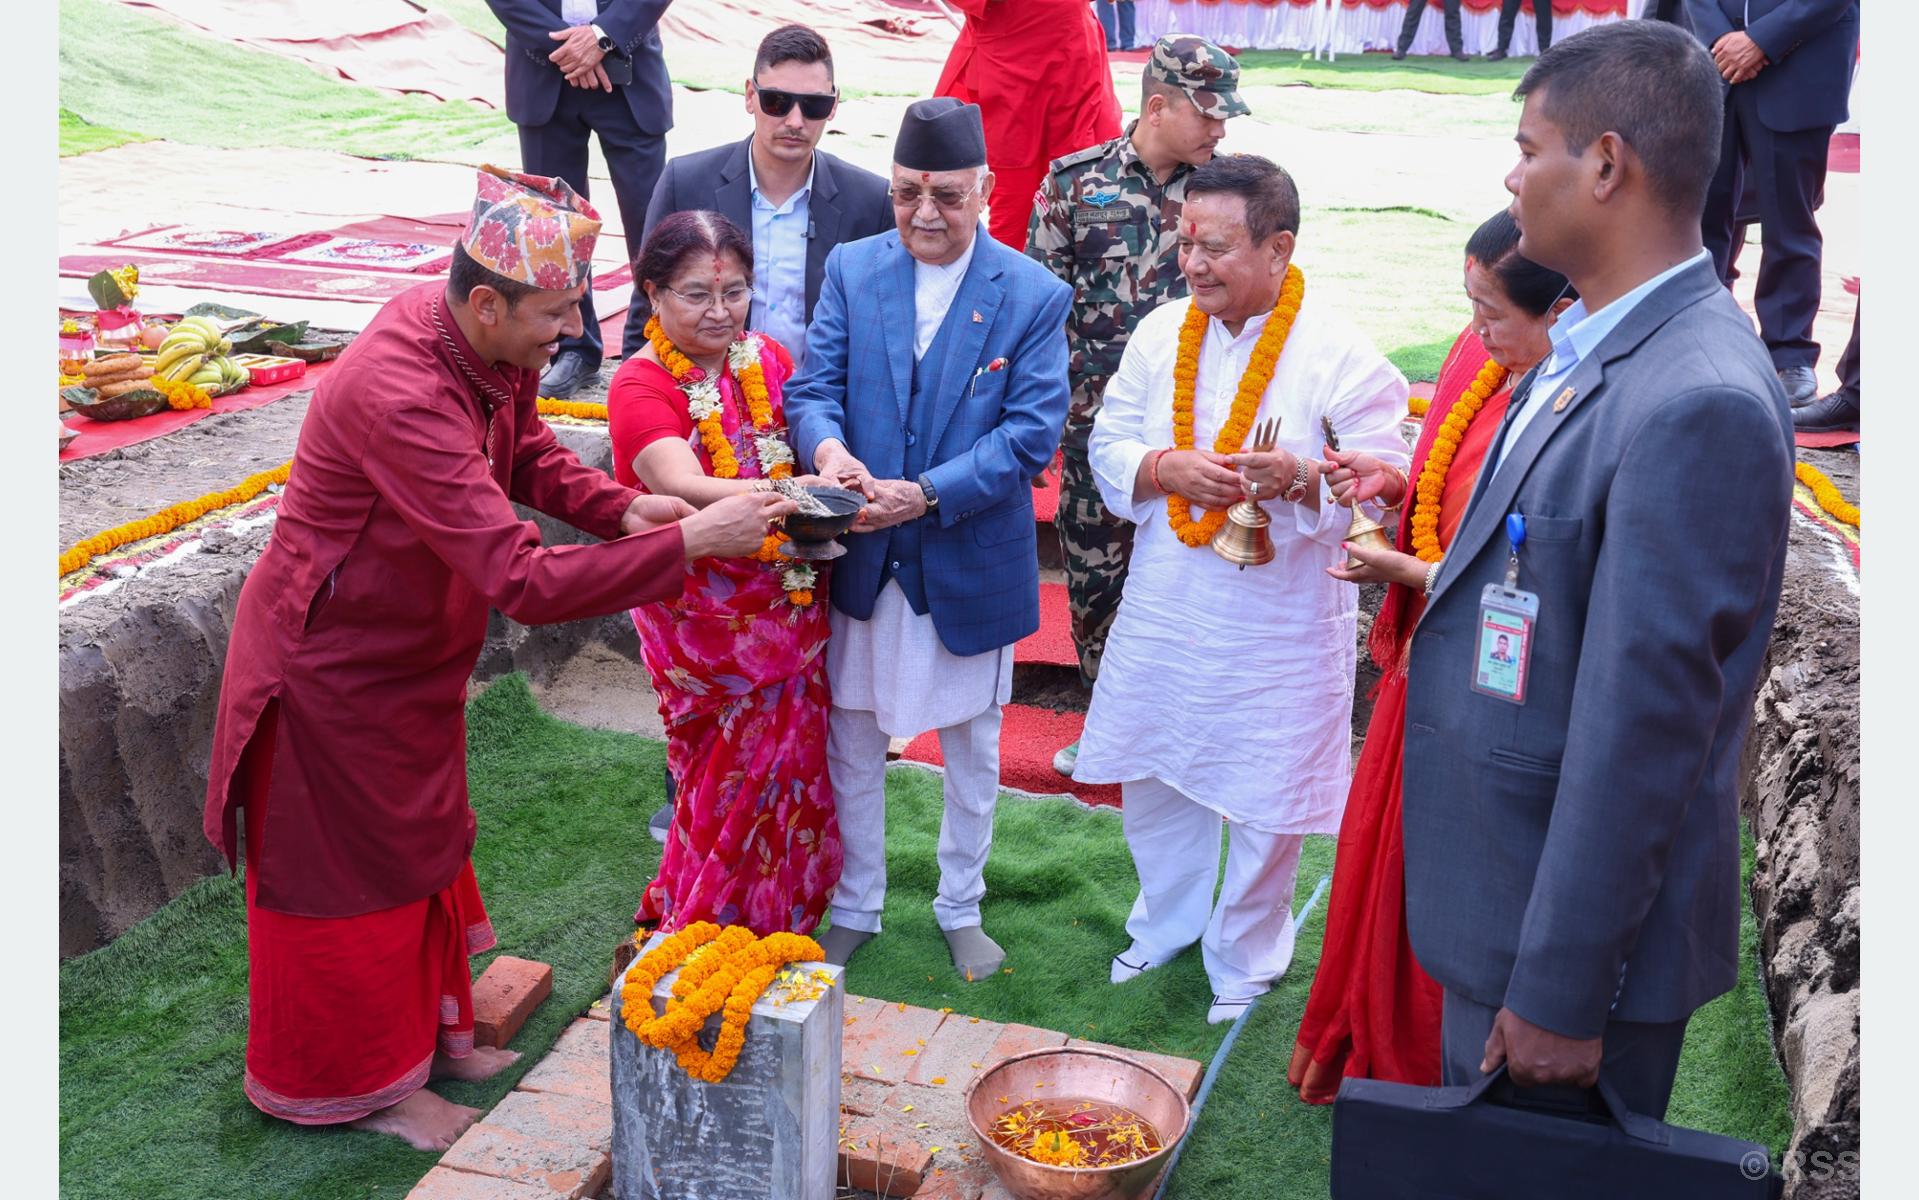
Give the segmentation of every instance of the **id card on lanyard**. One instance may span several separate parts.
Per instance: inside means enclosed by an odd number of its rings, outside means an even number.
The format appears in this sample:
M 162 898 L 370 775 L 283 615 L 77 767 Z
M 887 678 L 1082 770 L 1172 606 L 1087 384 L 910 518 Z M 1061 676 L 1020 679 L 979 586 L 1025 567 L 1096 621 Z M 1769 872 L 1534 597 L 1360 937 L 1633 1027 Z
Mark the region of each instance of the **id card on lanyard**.
M 1525 516 L 1514 511 L 1505 521 L 1511 551 L 1503 584 L 1487 584 L 1482 593 L 1473 659 L 1472 691 L 1519 705 L 1525 702 L 1533 637 L 1539 614 L 1538 595 L 1518 589 L 1519 553 L 1525 542 Z

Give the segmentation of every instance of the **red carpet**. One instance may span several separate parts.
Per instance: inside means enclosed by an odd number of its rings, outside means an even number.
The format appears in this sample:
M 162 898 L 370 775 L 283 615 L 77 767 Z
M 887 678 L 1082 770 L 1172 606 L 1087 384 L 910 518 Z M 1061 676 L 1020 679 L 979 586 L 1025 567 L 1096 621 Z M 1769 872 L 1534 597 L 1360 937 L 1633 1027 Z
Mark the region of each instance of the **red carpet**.
M 1065 667 L 1076 667 L 1078 658 L 1071 634 L 1066 586 L 1059 583 L 1040 583 L 1041 628 L 1016 644 L 1015 662 L 1046 664 Z
M 1859 433 L 1836 431 L 1834 432 L 1795 432 L 1795 444 L 1801 448 L 1825 449 L 1856 444 L 1862 440 Z
M 59 462 L 65 463 L 93 456 L 169 434 L 210 415 L 242 411 L 260 407 L 314 386 L 331 363 L 310 364 L 304 376 L 277 384 L 247 388 L 233 395 L 214 399 L 211 408 L 182 411 L 169 410 L 130 421 L 108 422 L 95 421 L 73 413 L 62 415 L 63 423 L 79 432 L 78 436 L 59 452 Z
M 1861 169 L 1860 134 L 1833 134 L 1829 144 L 1828 170 L 1837 173 L 1859 173 Z
M 1053 771 L 1051 760 L 1056 751 L 1077 739 L 1083 727 L 1083 713 L 1064 713 L 1011 703 L 1004 708 L 1001 741 L 1001 783 L 1003 787 L 1044 794 L 1070 793 L 1086 804 L 1120 807 L 1120 785 L 1091 785 L 1078 783 Z M 943 764 L 936 733 L 930 731 L 914 739 L 902 754 L 905 760 L 937 765 Z

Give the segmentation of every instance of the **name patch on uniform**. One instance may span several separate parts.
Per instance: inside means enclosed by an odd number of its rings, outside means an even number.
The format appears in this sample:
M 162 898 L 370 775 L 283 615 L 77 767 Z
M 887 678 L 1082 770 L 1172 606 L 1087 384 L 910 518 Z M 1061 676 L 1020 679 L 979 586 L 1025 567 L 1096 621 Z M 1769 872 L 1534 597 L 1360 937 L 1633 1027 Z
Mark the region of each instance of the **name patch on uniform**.
M 1137 205 L 1105 205 L 1081 204 L 1074 207 L 1073 224 L 1080 225 L 1128 222 L 1143 219 L 1144 210 Z

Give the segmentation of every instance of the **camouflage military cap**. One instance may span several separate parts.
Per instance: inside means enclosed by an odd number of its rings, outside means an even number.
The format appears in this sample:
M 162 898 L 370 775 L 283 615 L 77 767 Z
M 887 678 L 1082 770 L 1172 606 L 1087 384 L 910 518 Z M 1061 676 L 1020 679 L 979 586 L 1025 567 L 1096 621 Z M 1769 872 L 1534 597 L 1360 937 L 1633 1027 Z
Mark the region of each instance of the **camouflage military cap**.
M 1239 68 L 1234 57 L 1207 39 L 1194 35 L 1176 34 L 1162 37 L 1155 44 L 1146 68 L 1147 76 L 1161 83 L 1185 90 L 1202 113 L 1208 117 L 1220 119 L 1249 114 L 1251 110 L 1238 92 Z

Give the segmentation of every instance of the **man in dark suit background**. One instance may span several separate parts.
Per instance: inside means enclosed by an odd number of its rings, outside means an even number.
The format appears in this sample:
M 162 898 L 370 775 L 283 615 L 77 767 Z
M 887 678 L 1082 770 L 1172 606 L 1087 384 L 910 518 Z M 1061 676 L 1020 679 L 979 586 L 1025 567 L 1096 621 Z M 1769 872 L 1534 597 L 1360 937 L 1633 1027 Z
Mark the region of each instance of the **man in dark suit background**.
M 1508 57 L 1511 38 L 1524 0 L 1502 0 L 1498 25 L 1498 46 L 1486 55 L 1487 61 L 1501 61 Z M 1542 53 L 1551 46 L 1553 25 L 1553 12 L 1550 0 L 1535 0 L 1534 17 L 1538 52 Z
M 1451 57 L 1461 62 L 1469 60 L 1463 46 L 1461 0 L 1443 0 L 1442 9 L 1445 33 Z M 1396 61 L 1405 59 L 1416 36 L 1429 0 L 1411 0 L 1392 57 Z
M 672 126 L 671 92 L 656 25 L 672 0 L 486 0 L 506 29 L 506 93 L 508 117 L 519 127 L 523 171 L 562 178 L 583 197 L 588 195 L 589 142 L 597 132 L 629 243 L 639 229 L 664 160 L 664 136 Z M 582 334 L 563 338 L 541 381 L 541 394 L 563 399 L 598 374 L 604 352 L 591 286 L 581 302 Z
M 1503 1064 L 1520 1087 L 1592 1085 L 1601 1072 L 1634 1111 L 1663 1117 L 1691 1012 L 1737 982 L 1741 901 L 1738 790 L 1741 752 L 1784 576 L 1792 471 L 1789 408 L 1765 350 L 1703 250 L 1699 226 L 1723 119 L 1719 75 L 1698 40 L 1664 22 L 1626 21 L 1596 27 L 1554 44 L 1521 81 L 1520 162 L 1507 179 L 1525 257 L 1567 275 L 1581 298 L 1554 326 L 1552 354 L 1519 386 L 1415 633 L 1408 672 L 1403 814 L 1408 927 L 1417 960 L 1443 986 L 1442 1067 L 1446 1084 L 1465 1084 Z M 1475 687 L 1486 587 L 1502 584 L 1516 552 L 1517 588 L 1538 598 L 1528 666 L 1514 702 Z M 1512 513 L 1526 521 L 1517 552 L 1506 531 Z
M 885 179 L 817 148 L 838 103 L 829 45 L 815 30 L 794 23 L 775 30 L 761 41 L 746 89 L 745 105 L 755 125 L 749 138 L 669 160 L 651 196 L 641 233 L 629 241 L 635 257 L 652 228 L 673 212 L 702 209 L 720 212 L 753 238 L 755 294 L 747 328 L 769 333 L 804 363 L 806 328 L 820 293 L 826 258 L 836 245 L 893 230 L 895 222 Z M 638 348 L 650 309 L 643 290 L 635 289 L 626 330 L 628 353 Z
M 1709 48 L 1726 87 L 1723 141 L 1703 220 L 1704 241 L 1723 280 L 1730 281 L 1739 203 L 1748 174 L 1756 175 L 1762 254 L 1754 299 L 1762 335 L 1793 406 L 1809 404 L 1818 396 L 1814 371 L 1821 348 L 1811 335 L 1821 293 L 1822 236 L 1814 215 L 1824 184 L 1830 140 L 1835 127 L 1847 119 L 1849 87 L 1859 39 L 1858 0 L 1685 0 L 1694 31 Z

